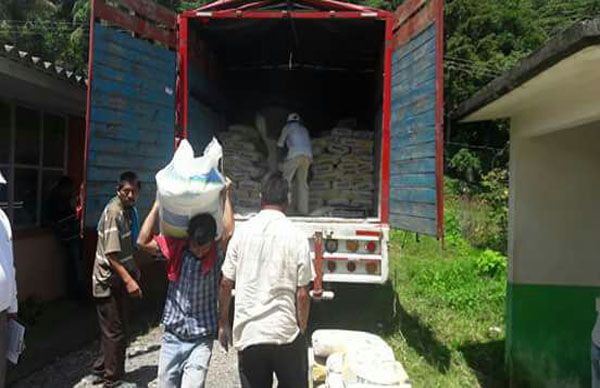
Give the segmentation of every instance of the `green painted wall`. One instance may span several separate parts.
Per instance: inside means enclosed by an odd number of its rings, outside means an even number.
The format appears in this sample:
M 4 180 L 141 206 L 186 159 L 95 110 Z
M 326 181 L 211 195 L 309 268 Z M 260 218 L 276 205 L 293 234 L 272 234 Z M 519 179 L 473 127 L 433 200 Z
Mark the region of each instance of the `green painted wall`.
M 600 295 L 600 287 L 529 285 L 509 284 L 507 293 L 506 363 L 512 387 L 530 386 L 535 387 L 547 386 L 568 387 L 590 387 L 590 359 L 591 331 L 596 320 L 595 305 L 595 298 Z

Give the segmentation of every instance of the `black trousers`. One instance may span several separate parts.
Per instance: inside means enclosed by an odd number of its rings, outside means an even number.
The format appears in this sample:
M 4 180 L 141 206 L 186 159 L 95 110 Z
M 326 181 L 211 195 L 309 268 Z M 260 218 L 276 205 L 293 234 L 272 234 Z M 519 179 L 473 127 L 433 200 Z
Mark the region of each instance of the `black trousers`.
M 100 354 L 93 366 L 95 372 L 103 375 L 105 380 L 112 381 L 116 381 L 120 379 L 124 376 L 124 371 L 127 340 L 127 321 L 125 304 L 126 302 L 126 292 L 123 284 L 117 281 L 115 286 L 111 287 L 111 296 L 104 298 L 96 298 L 97 311 L 100 330 Z
M 241 382 L 243 388 L 270 388 L 273 384 L 273 372 L 276 375 L 279 388 L 306 388 L 308 385 L 308 363 L 307 344 L 304 335 L 300 334 L 292 343 L 284 345 L 272 345 L 268 344 L 251 346 L 238 353 L 239 370 Z

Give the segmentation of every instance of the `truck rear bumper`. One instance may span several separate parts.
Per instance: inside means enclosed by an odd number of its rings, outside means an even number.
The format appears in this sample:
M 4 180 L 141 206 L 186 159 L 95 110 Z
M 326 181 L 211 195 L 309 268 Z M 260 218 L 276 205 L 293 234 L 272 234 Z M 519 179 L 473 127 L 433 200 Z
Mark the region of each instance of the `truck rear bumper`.
M 310 242 L 311 254 L 313 261 L 315 257 L 313 239 L 316 232 L 322 232 L 324 241 L 323 264 L 323 281 L 331 283 L 384 284 L 389 278 L 388 251 L 389 226 L 376 219 L 362 220 L 346 220 L 292 217 L 291 220 Z

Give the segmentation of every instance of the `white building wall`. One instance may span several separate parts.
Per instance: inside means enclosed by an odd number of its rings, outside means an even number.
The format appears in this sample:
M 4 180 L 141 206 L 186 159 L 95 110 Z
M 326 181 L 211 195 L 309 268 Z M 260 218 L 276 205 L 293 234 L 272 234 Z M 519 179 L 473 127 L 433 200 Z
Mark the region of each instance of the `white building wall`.
M 510 176 L 511 174 L 509 254 L 511 258 L 510 280 L 514 283 L 561 285 L 600 286 L 600 121 L 577 128 L 571 128 L 541 136 L 529 137 L 526 120 L 513 120 L 511 134 Z

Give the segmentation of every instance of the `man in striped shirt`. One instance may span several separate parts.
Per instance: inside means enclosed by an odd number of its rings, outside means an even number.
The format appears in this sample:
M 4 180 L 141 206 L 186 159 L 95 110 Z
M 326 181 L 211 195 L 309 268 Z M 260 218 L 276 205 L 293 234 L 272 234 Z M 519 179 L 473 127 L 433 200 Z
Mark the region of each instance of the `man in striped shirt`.
M 135 173 L 131 172 L 124 172 L 120 177 L 117 187 L 117 194 L 106 206 L 100 218 L 98 225 L 98 240 L 92 278 L 92 292 L 97 304 L 97 310 L 101 336 L 101 353 L 94 365 L 93 373 L 103 381 L 105 387 L 111 387 L 118 386 L 124 374 L 125 353 L 127 342 L 125 307 L 125 296 L 141 298 L 142 294 L 139 284 L 139 270 L 134 259 L 134 240 L 133 231 L 138 230 L 135 204 L 138 197 L 141 185 Z

